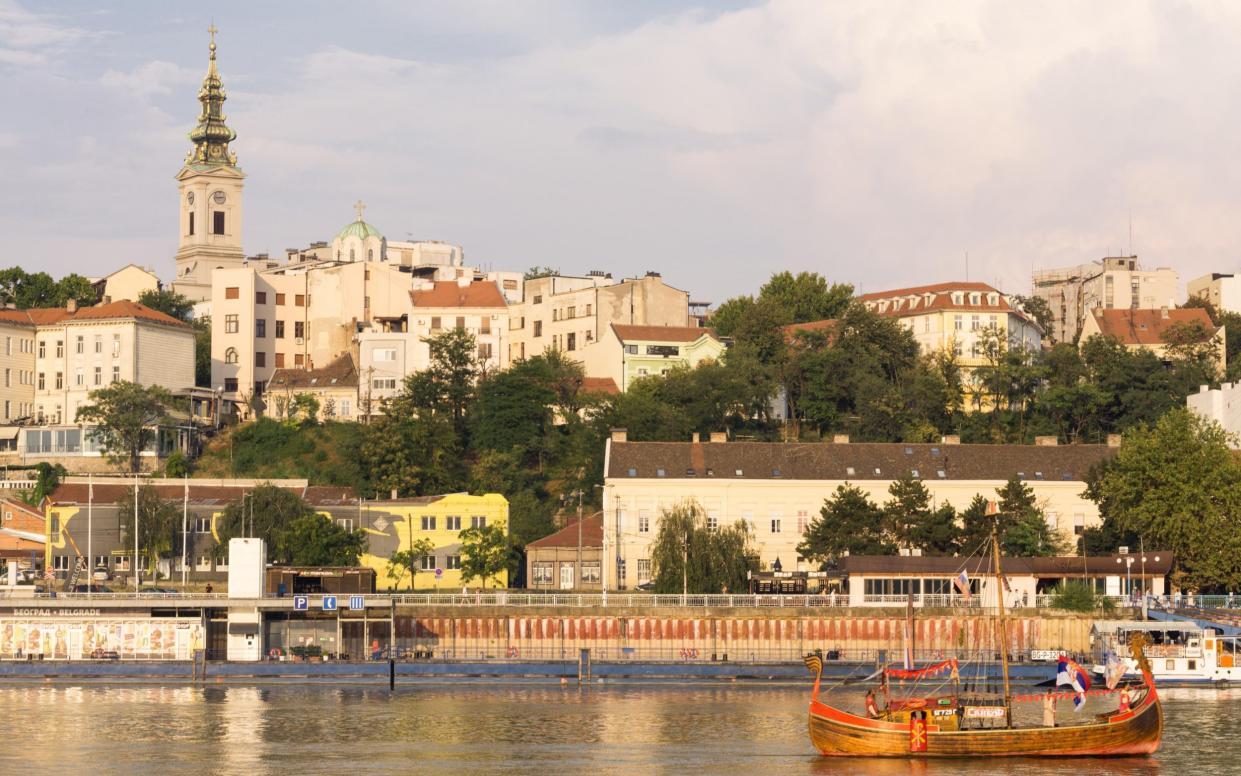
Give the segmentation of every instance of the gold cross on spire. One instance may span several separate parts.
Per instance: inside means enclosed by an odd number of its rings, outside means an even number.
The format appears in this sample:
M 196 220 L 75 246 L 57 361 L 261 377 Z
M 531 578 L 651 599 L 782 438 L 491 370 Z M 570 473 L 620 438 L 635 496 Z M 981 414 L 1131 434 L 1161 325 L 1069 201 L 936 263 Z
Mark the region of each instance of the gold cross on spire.
M 211 40 L 209 48 L 211 53 L 210 54 L 211 59 L 215 58 L 216 45 L 215 40 L 215 36 L 218 31 L 213 22 L 207 30 L 211 36 Z
M 367 206 L 360 199 L 355 203 L 354 208 L 357 213 L 357 218 L 358 222 L 363 221 L 363 212 Z

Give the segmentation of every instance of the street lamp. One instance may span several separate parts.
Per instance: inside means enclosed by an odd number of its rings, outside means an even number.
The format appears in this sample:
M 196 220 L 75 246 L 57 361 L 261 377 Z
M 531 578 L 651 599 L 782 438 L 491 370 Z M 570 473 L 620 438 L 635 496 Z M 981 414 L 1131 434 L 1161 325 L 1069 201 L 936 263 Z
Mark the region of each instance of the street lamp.
M 1135 561 L 1135 558 L 1131 556 L 1127 556 L 1123 558 L 1118 557 L 1115 561 L 1119 564 L 1124 563 L 1126 572 L 1126 595 L 1130 597 L 1132 593 L 1131 572 L 1131 567 Z

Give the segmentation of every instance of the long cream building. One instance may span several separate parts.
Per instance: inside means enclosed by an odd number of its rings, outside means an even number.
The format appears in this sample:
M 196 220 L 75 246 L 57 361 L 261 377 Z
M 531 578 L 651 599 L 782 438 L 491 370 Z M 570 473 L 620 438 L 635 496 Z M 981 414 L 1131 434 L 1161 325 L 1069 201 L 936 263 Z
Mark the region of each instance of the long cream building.
M 628 442 L 624 431 L 614 431 L 605 451 L 603 586 L 610 589 L 631 588 L 652 579 L 651 545 L 658 533 L 661 511 L 692 498 L 699 503 L 714 526 L 743 521 L 749 525 L 761 564 L 768 568 L 778 559 L 785 570 L 809 570 L 795 549 L 824 504 L 839 485 L 850 483 L 861 488 L 879 505 L 889 500 L 888 488 L 893 480 L 908 473 L 924 482 L 936 504 L 948 503 L 962 511 L 978 493 L 990 499 L 1014 474 L 1032 488 L 1050 526 L 1072 545 L 1084 529 L 1099 524 L 1098 506 L 1083 496 L 1087 470 L 1114 455 L 1117 448 L 1105 445 L 980 445 L 876 443 L 760 443 L 726 442 L 720 434 L 709 442 Z

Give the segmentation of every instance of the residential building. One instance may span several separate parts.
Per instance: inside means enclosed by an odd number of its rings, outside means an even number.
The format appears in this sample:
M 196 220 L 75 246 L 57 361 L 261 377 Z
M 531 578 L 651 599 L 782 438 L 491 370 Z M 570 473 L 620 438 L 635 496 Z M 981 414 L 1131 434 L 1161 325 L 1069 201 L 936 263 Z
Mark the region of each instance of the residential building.
M 188 135 L 193 145 L 177 175 L 180 206 L 179 235 L 174 290 L 197 302 L 211 298 L 213 274 L 218 270 L 242 267 L 244 263 L 242 248 L 242 211 L 244 175 L 229 145 L 236 137 L 236 132 L 226 125 L 223 107 L 226 97 L 216 65 L 216 46 L 213 32 L 208 69 L 198 94 L 201 109 L 197 124 Z
M 1187 285 L 1188 297 L 1192 299 L 1196 297 L 1209 302 L 1215 310 L 1241 313 L 1241 278 L 1233 274 L 1213 273 L 1189 281 Z
M 1137 255 L 1132 256 L 1112 257 L 1073 267 L 1039 270 L 1033 273 L 1033 295 L 1048 302 L 1053 318 L 1049 337 L 1054 342 L 1076 342 L 1092 310 L 1096 308 L 1111 309 L 1129 308 L 1138 309 L 1154 309 L 1174 306 L 1178 298 L 1179 275 L 1170 267 L 1145 270 L 1139 265 Z
M 314 397 L 318 401 L 317 421 L 329 420 L 352 421 L 360 417 L 358 398 L 359 394 L 359 383 L 358 372 L 352 354 L 346 352 L 324 367 L 311 369 L 291 368 L 276 369 L 265 390 L 268 415 L 278 419 L 287 418 L 293 409 L 296 398 L 304 394 Z
M 219 539 L 217 522 L 226 507 L 262 485 L 271 485 L 293 491 L 323 515 L 354 528 L 361 506 L 351 488 L 336 486 L 310 486 L 306 480 L 191 479 L 146 478 L 141 484 L 153 486 L 162 500 L 176 504 L 179 514 L 185 505 L 185 520 L 178 520 L 169 559 L 161 563 L 161 574 L 180 578 L 182 549 L 187 560 L 186 575 L 190 581 L 220 581 L 227 578 L 227 558 L 216 559 L 214 555 Z M 57 579 L 67 579 L 78 559 L 93 556 L 93 566 L 105 569 L 111 575 L 128 576 L 134 549 L 128 532 L 121 527 L 122 520 L 131 525 L 132 513 L 122 511 L 119 505 L 134 485 L 128 478 L 104 478 L 68 477 L 44 501 L 46 548 L 42 566 L 53 570 Z
M 624 392 L 636 380 L 646 376 L 663 374 L 674 368 L 692 368 L 705 361 L 720 359 L 726 348 L 713 330 L 687 326 L 639 326 L 613 323 L 604 329 L 604 333 L 597 343 L 583 352 L 585 372 L 593 377 L 609 378 Z
M 357 525 L 367 532 L 368 547 L 359 563 L 376 570 L 379 589 L 385 590 L 401 588 L 438 589 L 447 592 L 469 587 L 505 588 L 509 581 L 507 571 L 490 578 L 465 581 L 462 576 L 462 554 L 461 531 L 499 525 L 507 536 L 509 520 L 508 502 L 502 495 L 491 493 L 480 495 L 454 494 L 363 502 L 359 508 Z M 391 566 L 390 559 L 397 551 L 409 548 L 422 539 L 428 539 L 434 547 L 432 552 L 417 559 L 417 573 L 412 585 L 408 574 Z
M 100 301 L 106 302 L 127 300 L 137 302 L 144 292 L 161 290 L 161 283 L 158 277 L 152 270 L 130 263 L 115 272 L 93 281 L 93 285 Z
M 1228 442 L 1233 449 L 1241 449 L 1241 382 L 1235 383 L 1226 382 L 1214 389 L 1207 385 L 1200 386 L 1198 393 L 1187 396 L 1187 405 L 1190 410 L 1205 419 L 1217 423 L 1230 435 Z
M 984 337 L 991 331 L 998 332 L 1008 347 L 1040 350 L 1042 342 L 1042 328 L 1009 296 L 987 284 L 978 282 L 947 282 L 937 284 L 871 293 L 860 296 L 859 301 L 874 313 L 898 319 L 911 332 L 924 353 L 954 352 L 961 369 L 964 386 L 968 392 L 972 387 L 973 369 L 988 365 Z M 966 402 L 967 410 L 975 406 L 973 402 Z M 818 322 L 826 326 L 830 321 Z
M 36 328 L 27 311 L 0 310 L 0 423 L 6 424 L 27 421 L 35 417 L 36 355 Z M 0 450 L 13 442 L 0 435 Z
M 0 498 L 0 581 L 7 570 L 5 561 L 17 561 L 24 571 L 37 567 L 43 558 L 45 539 L 43 514 L 38 508 L 28 505 L 16 498 L 6 496 Z
M 686 326 L 689 319 L 689 294 L 665 284 L 657 273 L 649 273 L 643 277 L 617 281 L 602 272 L 594 272 L 584 277 L 546 276 L 525 281 L 523 302 L 510 307 L 509 362 L 530 357 L 551 349 L 559 350 L 578 360 L 585 360 L 582 351 L 600 340 L 608 326 L 614 323 L 645 326 Z
M 575 517 L 560 531 L 526 544 L 526 588 L 539 590 L 570 590 L 597 591 L 601 589 L 602 559 L 602 512 L 582 518 L 580 524 Z
M 1168 308 L 1158 309 L 1114 309 L 1094 308 L 1082 328 L 1081 339 L 1082 344 L 1092 336 L 1101 335 L 1114 338 L 1131 350 L 1142 349 L 1150 351 L 1166 361 L 1167 339 L 1178 327 L 1193 327 L 1198 329 L 1203 337 L 1209 337 L 1215 341 L 1218 355 L 1217 372 L 1222 377 L 1226 372 L 1225 326 L 1215 327 L 1204 308 Z
M 967 445 L 955 444 L 849 443 L 844 436 L 838 444 L 726 442 L 723 434 L 712 435 L 712 442 L 628 442 L 625 432 L 617 429 L 607 443 L 605 452 L 604 517 L 604 587 L 627 589 L 651 580 L 651 545 L 658 533 L 661 512 L 692 498 L 704 509 L 709 525 L 721 526 L 743 521 L 749 526 L 761 565 L 769 567 L 779 560 L 786 571 L 811 570 L 795 549 L 835 488 L 847 482 L 860 488 L 878 505 L 888 501 L 891 481 L 908 474 L 922 481 L 936 506 L 947 503 L 963 511 L 977 494 L 989 499 L 1015 475 L 1032 489 L 1053 531 L 1072 547 L 1085 529 L 1100 524 L 1097 506 L 1083 495 L 1087 471 L 1116 454 L 1119 436 L 1108 445 Z

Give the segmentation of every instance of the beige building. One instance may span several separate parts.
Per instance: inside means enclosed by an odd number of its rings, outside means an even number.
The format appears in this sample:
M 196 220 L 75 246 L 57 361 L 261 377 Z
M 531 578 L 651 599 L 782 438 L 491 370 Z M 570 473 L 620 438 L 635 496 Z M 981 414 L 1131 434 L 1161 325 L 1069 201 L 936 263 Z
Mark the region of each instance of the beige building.
M 1093 336 L 1100 335 L 1114 338 L 1131 350 L 1142 349 L 1151 351 L 1164 361 L 1167 348 L 1167 338 L 1177 326 L 1199 327 L 1206 335 L 1215 341 L 1218 354 L 1217 377 L 1226 374 L 1225 326 L 1215 327 L 1204 308 L 1116 309 L 1095 308 L 1086 320 L 1082 330 L 1081 343 Z
M 359 419 L 359 404 L 358 400 L 359 382 L 358 371 L 351 354 L 345 353 L 321 368 L 309 369 L 290 368 L 276 369 L 265 390 L 267 409 L 266 414 L 277 419 L 286 419 L 291 414 L 295 400 L 300 395 L 305 394 L 315 398 L 319 405 L 316 420 L 323 421 L 331 420 L 352 421 Z
M 236 133 L 226 125 L 223 105 L 227 97 L 216 66 L 216 48 L 213 32 L 208 69 L 198 96 L 201 106 L 198 122 L 188 135 L 194 144 L 177 176 L 180 205 L 179 238 L 174 289 L 195 302 L 211 298 L 212 276 L 217 270 L 241 267 L 245 261 L 242 251 L 242 193 L 244 176 L 229 145 L 236 137 Z
M 674 368 L 693 368 L 705 361 L 720 360 L 726 348 L 711 329 L 686 326 L 636 326 L 614 323 L 605 328 L 601 341 L 583 351 L 583 360 L 586 373 L 593 377 L 610 379 L 623 391 L 627 391 L 634 381 L 643 377 L 664 374 Z
M 137 302 L 142 294 L 149 291 L 160 291 L 161 283 L 157 275 L 151 270 L 131 263 L 120 269 L 106 276 L 93 281 L 93 285 L 100 301 L 106 302 L 127 300 Z
M 560 350 L 578 360 L 586 360 L 582 352 L 600 340 L 608 326 L 614 323 L 647 326 L 686 326 L 689 319 L 688 293 L 665 284 L 657 273 L 649 273 L 644 277 L 617 281 L 602 273 L 593 273 L 585 277 L 547 276 L 526 281 L 523 301 L 510 309 L 509 362 L 530 357 L 551 349 Z
M 27 311 L 9 310 L 0 310 L 0 398 L 0 423 L 6 424 L 23 419 L 32 419 L 35 414 L 34 392 L 36 381 L 36 329 Z M 13 441 L 0 438 L 0 446 Z
M 580 524 L 575 517 L 560 531 L 526 544 L 526 589 L 600 591 L 602 575 L 602 513 L 581 518 Z
M 741 520 L 749 525 L 762 566 L 768 567 L 779 559 L 785 571 L 811 570 L 795 549 L 827 499 L 844 482 L 858 486 L 880 505 L 889 499 L 888 488 L 894 479 L 909 474 L 923 481 L 936 505 L 947 503 L 962 511 L 978 493 L 990 499 L 1014 475 L 1031 487 L 1052 528 L 1072 545 L 1085 528 L 1099 524 L 1098 506 L 1083 496 L 1085 476 L 1092 466 L 1115 455 L 1116 448 L 1102 445 L 979 445 L 875 443 L 758 443 L 717 441 L 673 443 L 627 442 L 625 432 L 617 430 L 605 450 L 604 522 L 604 587 L 629 589 L 652 579 L 650 547 L 658 533 L 660 512 L 692 498 L 705 510 L 710 525 L 726 525 Z
M 1111 309 L 1155 309 L 1175 306 L 1178 297 L 1179 275 L 1171 268 L 1141 269 L 1136 256 L 1106 258 L 1079 266 L 1035 271 L 1033 275 L 1033 296 L 1046 300 L 1053 315 L 1052 329 L 1048 334 L 1054 342 L 1076 342 L 1092 310 L 1096 308 Z
M 1241 312 L 1241 278 L 1233 274 L 1212 273 L 1189 281 L 1187 285 L 1188 297 L 1192 299 L 1196 297 L 1209 302 L 1216 311 Z

